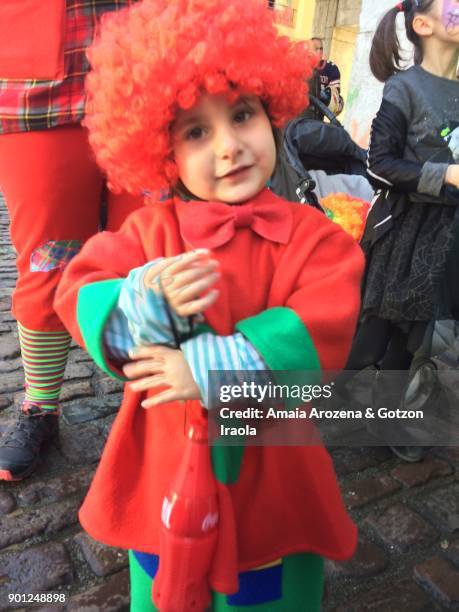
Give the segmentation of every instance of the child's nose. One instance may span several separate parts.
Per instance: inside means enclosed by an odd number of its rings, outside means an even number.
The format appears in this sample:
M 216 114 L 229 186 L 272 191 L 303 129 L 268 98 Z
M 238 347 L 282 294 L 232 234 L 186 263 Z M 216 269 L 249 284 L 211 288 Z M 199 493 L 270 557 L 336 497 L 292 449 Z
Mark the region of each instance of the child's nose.
M 226 128 L 219 131 L 216 140 L 216 148 L 215 148 L 217 157 L 221 159 L 234 159 L 241 150 L 241 143 L 234 131 L 230 128 Z

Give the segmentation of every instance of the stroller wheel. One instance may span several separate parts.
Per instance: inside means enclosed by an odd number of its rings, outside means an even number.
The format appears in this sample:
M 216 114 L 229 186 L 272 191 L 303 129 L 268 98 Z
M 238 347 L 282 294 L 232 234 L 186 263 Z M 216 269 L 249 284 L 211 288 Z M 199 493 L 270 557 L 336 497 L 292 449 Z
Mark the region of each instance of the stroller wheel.
M 421 461 L 423 458 L 426 450 L 425 447 L 413 446 L 389 446 L 390 450 L 398 457 L 404 461 L 412 463 Z
M 433 361 L 427 358 L 420 358 L 414 360 L 409 372 L 409 381 L 405 390 L 401 403 L 403 408 L 407 410 L 422 410 L 432 398 L 438 387 L 437 367 Z M 406 462 L 417 462 L 423 459 L 427 447 L 419 446 L 390 446 L 393 453 Z M 423 437 L 418 435 L 421 440 Z
M 402 387 L 396 384 L 391 384 L 391 373 L 382 371 L 378 372 L 372 390 L 373 406 L 388 406 L 392 409 L 399 408 L 405 411 L 421 411 L 426 412 L 438 390 L 437 365 L 431 360 L 424 357 L 414 360 L 409 372 L 406 373 L 407 382 Z M 403 424 L 398 422 L 396 429 L 391 422 L 378 419 L 369 422 L 366 427 L 372 435 L 386 442 L 394 453 L 404 461 L 413 462 L 419 461 L 423 458 L 426 448 L 431 445 L 431 436 L 424 426 L 418 427 L 415 422 Z
M 410 370 L 409 381 L 403 397 L 403 407 L 408 410 L 419 410 L 425 406 L 427 402 L 431 399 L 438 386 L 437 366 L 432 360 L 425 358 L 414 361 Z

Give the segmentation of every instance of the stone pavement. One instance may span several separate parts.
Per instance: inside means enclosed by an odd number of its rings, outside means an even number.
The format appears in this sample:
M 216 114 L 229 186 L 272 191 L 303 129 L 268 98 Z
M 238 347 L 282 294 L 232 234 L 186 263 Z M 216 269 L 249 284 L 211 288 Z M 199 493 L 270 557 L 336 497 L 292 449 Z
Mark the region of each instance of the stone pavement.
M 108 611 L 129 610 L 127 555 L 122 551 L 100 545 L 89 538 L 78 525 L 77 510 L 87 489 L 120 401 L 120 386 L 97 369 L 83 352 L 75 347 L 71 351 L 63 398 L 60 443 L 50 447 L 37 473 L 24 483 L 0 483 L 0 610 L 31 608 L 9 603 L 8 594 L 53 593 L 66 603 L 36 605 L 35 610 Z M 346 503 L 360 529 L 360 545 L 353 560 L 346 563 L 326 562 L 327 588 L 324 610 L 344 612 L 428 612 L 459 609 L 459 515 L 458 448 L 432 450 L 421 464 L 403 464 L 385 448 L 331 449 Z M 10 296 L 15 280 L 14 255 L 9 242 L 6 211 L 0 202 L 0 432 L 4 430 L 21 400 L 21 373 L 16 328 L 10 313 Z

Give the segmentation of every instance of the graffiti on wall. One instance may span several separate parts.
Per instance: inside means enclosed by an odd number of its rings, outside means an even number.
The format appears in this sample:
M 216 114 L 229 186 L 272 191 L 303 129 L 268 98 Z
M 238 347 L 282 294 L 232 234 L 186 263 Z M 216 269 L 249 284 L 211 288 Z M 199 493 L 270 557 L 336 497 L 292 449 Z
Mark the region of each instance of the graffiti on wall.
M 357 144 L 363 148 L 368 148 L 372 119 L 372 115 L 366 115 L 360 112 L 359 111 L 360 86 L 356 86 L 350 89 L 346 102 L 346 107 L 348 115 L 350 119 L 348 123 L 347 128 L 352 138 Z
M 355 119 L 352 119 L 349 129 L 350 134 L 354 142 L 355 142 L 360 146 L 365 149 L 367 149 L 369 144 L 371 125 L 366 125 L 359 122 Z

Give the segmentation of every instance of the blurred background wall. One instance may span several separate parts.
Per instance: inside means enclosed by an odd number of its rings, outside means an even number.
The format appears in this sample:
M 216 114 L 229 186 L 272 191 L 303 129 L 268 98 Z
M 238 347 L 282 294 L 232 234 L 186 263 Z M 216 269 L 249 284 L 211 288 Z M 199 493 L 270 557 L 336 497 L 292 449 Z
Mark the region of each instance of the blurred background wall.
M 323 38 L 325 56 L 339 67 L 341 74 L 342 94 L 345 100 L 345 107 L 340 119 L 356 141 L 363 147 L 367 147 L 371 122 L 380 105 L 383 85 L 371 75 L 368 60 L 372 37 L 382 15 L 395 4 L 395 0 L 269 0 L 268 3 L 275 12 L 279 31 L 296 40 L 306 40 L 314 36 Z M 407 63 L 411 61 L 412 53 L 409 44 L 405 42 Z M 400 37 L 403 42 L 403 17 L 399 16 Z

